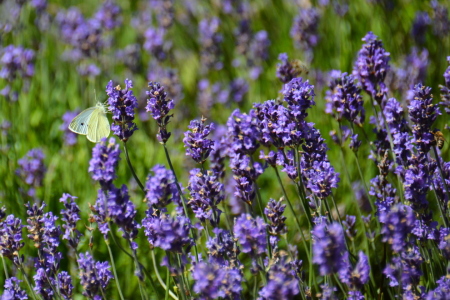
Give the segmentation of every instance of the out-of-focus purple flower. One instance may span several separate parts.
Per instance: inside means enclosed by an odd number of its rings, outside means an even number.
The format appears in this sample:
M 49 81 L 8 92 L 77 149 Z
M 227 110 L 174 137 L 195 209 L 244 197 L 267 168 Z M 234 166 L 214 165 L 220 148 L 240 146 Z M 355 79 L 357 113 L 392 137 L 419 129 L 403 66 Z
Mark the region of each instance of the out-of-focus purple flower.
M 162 86 L 164 86 L 168 93 L 174 100 L 177 104 L 183 97 L 183 86 L 180 81 L 178 69 L 163 67 L 159 64 L 155 62 L 149 64 L 147 75 L 147 79 L 149 82 L 153 82 L 157 81 L 161 83 Z
M 168 57 L 168 53 L 171 47 L 171 43 L 165 40 L 166 34 L 166 30 L 163 28 L 158 28 L 150 27 L 145 31 L 144 36 L 145 40 L 143 46 L 144 50 L 150 52 L 154 57 L 160 61 L 164 60 Z
M 351 215 L 347 215 L 346 218 L 342 223 L 345 229 L 345 233 L 347 237 L 351 240 L 352 240 L 356 237 L 357 231 L 357 230 L 355 227 L 356 221 L 356 217 Z
M 344 262 L 346 266 L 339 270 L 339 277 L 342 282 L 346 284 L 353 289 L 356 289 L 360 290 L 368 281 L 370 276 L 370 267 L 369 263 L 368 258 L 362 251 L 359 251 L 358 256 L 358 262 L 353 270 L 350 264 L 348 251 L 344 254 Z
M 21 289 L 20 285 L 19 285 L 22 280 L 20 280 L 15 277 L 11 277 L 5 280 L 4 288 L 5 288 L 3 293 L 1 297 L 1 300 L 23 300 L 28 299 L 28 296 L 25 290 Z
M 293 264 L 286 261 L 286 257 L 281 257 L 273 264 L 268 272 L 268 279 L 267 283 L 259 292 L 260 298 L 258 299 L 265 300 L 285 300 L 292 299 L 300 292 L 299 287 L 299 279 L 294 268 Z
M 44 177 L 46 172 L 46 168 L 44 164 L 44 160 L 45 156 L 41 149 L 36 148 L 31 150 L 22 158 L 18 160 L 19 169 L 16 170 L 16 174 L 29 186 L 27 193 L 30 197 L 35 197 L 36 189 L 42 186 Z
M 346 265 L 344 259 L 347 252 L 345 241 L 344 231 L 340 224 L 336 223 L 328 224 L 324 221 L 314 226 L 312 231 L 313 239 L 313 263 L 319 265 L 319 271 L 322 276 L 337 272 Z
M 423 45 L 425 42 L 426 32 L 431 22 L 431 20 L 427 12 L 421 11 L 417 11 L 414 19 L 411 31 L 411 33 L 417 45 Z
M 282 92 L 283 94 L 283 100 L 287 103 L 287 107 L 295 118 L 297 122 L 303 121 L 307 116 L 306 110 L 314 105 L 315 105 L 314 99 L 315 95 L 314 90 L 314 86 L 309 84 L 309 80 L 304 81 L 300 76 L 299 78 L 295 78 L 285 85 Z
M 249 214 L 242 214 L 241 216 L 235 219 L 234 230 L 234 235 L 241 245 L 241 251 L 244 253 L 248 253 L 253 256 L 258 256 L 267 251 L 266 225 L 261 217 L 252 218 Z
M 168 98 L 163 86 L 162 86 L 157 82 L 150 82 L 149 85 L 150 90 L 146 92 L 148 96 L 146 109 L 152 116 L 156 121 L 159 128 L 157 136 L 158 140 L 162 143 L 165 144 L 170 137 L 171 133 L 167 131 L 166 127 L 173 115 L 169 115 L 170 110 L 174 109 L 174 102 L 172 99 Z
M 265 209 L 264 208 L 264 213 L 267 217 L 269 223 L 268 226 L 268 232 L 270 236 L 269 240 L 272 246 L 275 247 L 279 239 L 279 236 L 286 233 L 287 229 L 285 223 L 286 217 L 283 215 L 286 205 L 282 203 L 282 198 L 278 201 L 274 200 L 275 199 L 270 199 Z
M 448 298 L 450 294 L 450 279 L 446 276 L 442 277 L 436 281 L 437 287 L 433 290 L 429 291 L 427 295 L 426 296 L 425 300 L 444 300 Z
M 110 266 L 108 262 L 95 262 L 92 256 L 86 251 L 86 254 L 80 253 L 78 260 L 79 268 L 79 272 L 80 282 L 84 289 L 83 295 L 91 299 L 99 299 L 106 289 L 111 279 L 115 279 L 109 270 Z
M 355 290 L 353 290 L 348 292 L 348 296 L 347 300 L 364 300 L 365 298 L 363 294 L 362 295 L 361 291 Z
M 182 247 L 186 246 L 190 247 L 193 243 L 192 239 L 189 237 L 189 233 L 191 226 L 190 220 L 186 217 L 182 216 L 178 216 L 174 218 L 164 213 L 160 213 L 150 208 L 146 213 L 146 218 L 143 219 L 142 226 L 144 229 L 144 233 L 152 247 L 159 247 L 167 251 L 182 253 Z
M 217 226 L 220 221 L 220 216 L 222 211 L 218 208 L 218 204 L 223 201 L 225 197 L 223 192 L 224 190 L 223 184 L 219 182 L 217 177 L 213 172 L 209 171 L 205 174 L 202 173 L 200 169 L 194 169 L 190 171 L 190 177 L 188 189 L 190 191 L 191 197 L 188 203 L 198 219 L 202 222 L 210 221 L 213 226 Z
M 61 218 L 64 223 L 62 226 L 65 230 L 63 237 L 63 239 L 69 240 L 69 244 L 72 248 L 76 249 L 77 245 L 78 245 L 81 234 L 76 228 L 77 222 L 81 219 L 79 214 L 80 210 L 78 206 L 75 201 L 76 197 L 69 194 L 64 193 L 58 202 L 62 202 L 65 208 L 61 210 Z
M 382 241 L 390 244 L 394 252 L 399 252 L 403 250 L 408 244 L 407 239 L 408 234 L 410 234 L 414 228 L 415 223 L 416 219 L 413 210 L 409 206 L 399 203 L 391 207 L 389 211 L 381 212 L 379 216 L 380 223 L 383 223 L 381 231 L 382 237 Z
M 101 74 L 101 69 L 95 64 L 91 63 L 89 64 L 81 63 L 81 64 L 77 66 L 77 70 L 80 75 L 86 77 L 95 77 Z
M 155 165 L 152 169 L 153 175 L 148 175 L 145 187 L 146 189 L 146 198 L 148 205 L 160 209 L 165 208 L 169 204 L 173 202 L 179 205 L 180 201 L 180 196 L 175 182 L 175 178 L 173 172 L 169 170 L 162 165 Z
M 360 94 L 361 90 L 357 84 L 354 76 L 346 73 L 342 73 L 339 71 L 332 71 L 330 84 L 329 85 L 330 90 L 327 91 L 325 99 L 327 102 L 325 112 L 333 115 L 336 120 L 340 121 L 344 118 L 353 123 L 361 127 L 365 119 L 365 112 L 362 97 Z
M 383 97 L 387 90 L 384 80 L 390 68 L 389 64 L 390 54 L 384 48 L 381 40 L 371 32 L 370 32 L 361 40 L 365 42 L 358 54 L 358 56 L 354 65 L 353 75 L 357 77 L 362 85 L 362 88 L 380 104 L 383 99 Z
M 15 215 L 8 215 L 4 221 L 0 222 L 0 252 L 2 256 L 7 258 L 11 260 L 17 267 L 22 263 L 24 259 L 19 254 L 20 249 L 24 247 L 24 243 L 22 241 L 22 229 L 23 227 L 21 219 L 13 217 Z
M 263 150 L 262 151 L 261 149 L 259 158 L 262 160 L 266 161 L 267 164 L 273 167 L 275 167 L 277 163 L 277 152 L 271 150 L 268 154 L 265 154 Z
M 132 44 L 128 44 L 125 48 L 117 50 L 115 53 L 115 58 L 120 62 L 121 62 L 129 69 L 135 74 L 140 72 L 142 65 L 142 53 L 140 44 L 136 43 Z
M 230 100 L 234 101 L 234 102 L 238 103 L 242 102 L 249 89 L 249 86 L 246 80 L 242 78 L 236 78 L 230 82 L 229 91 L 230 96 Z
M 71 146 L 75 145 L 77 142 L 77 134 L 68 129 L 69 126 L 72 120 L 78 115 L 80 111 L 78 110 L 74 110 L 76 111 L 69 111 L 64 114 L 62 118 L 63 122 L 59 128 L 60 130 L 64 132 L 64 141 L 66 145 Z
M 201 261 L 195 265 L 192 272 L 192 276 L 195 282 L 193 288 L 195 293 L 199 294 L 199 299 L 217 299 L 221 298 L 226 299 L 240 299 L 240 293 L 242 290 L 242 283 L 243 277 L 240 270 L 235 268 L 225 268 L 214 262 L 205 262 Z
M 121 15 L 122 11 L 120 7 L 112 0 L 108 0 L 103 3 L 95 14 L 95 19 L 99 21 L 102 27 L 111 30 L 118 27 L 122 24 L 122 17 Z
M 251 68 L 250 75 L 251 79 L 255 80 L 259 78 L 260 74 L 262 71 L 262 67 L 263 63 L 267 60 L 269 56 L 268 50 L 271 43 L 266 30 L 262 30 L 257 32 L 256 32 L 250 44 L 249 53 L 247 57 L 249 67 Z
M 313 7 L 309 8 L 303 8 L 299 9 L 298 13 L 295 18 L 292 25 L 291 29 L 290 34 L 295 43 L 296 47 L 297 47 L 303 50 L 311 52 L 312 50 L 317 44 L 319 40 L 318 30 L 318 26 L 320 17 L 317 9 Z
M 335 293 L 337 290 L 337 288 L 333 286 L 329 286 L 328 284 L 324 284 L 320 286 L 322 288 L 322 292 L 317 296 L 322 300 L 336 300 L 338 299 L 335 294 Z
M 227 121 L 228 133 L 231 139 L 231 148 L 233 152 L 247 154 L 251 155 L 256 151 L 259 146 L 258 142 L 260 133 L 256 116 L 256 111 L 251 109 L 247 115 L 247 113 L 243 113 L 237 108 L 231 115 Z
M 201 50 L 201 61 L 202 69 L 206 70 L 213 68 L 217 70 L 222 69 L 223 65 L 221 58 L 222 53 L 221 48 L 223 37 L 221 33 L 219 33 L 220 25 L 220 19 L 215 17 L 214 18 L 201 20 L 199 24 L 199 30 Z
M 383 109 L 383 113 L 390 130 L 391 134 L 394 135 L 401 132 L 407 131 L 407 123 L 404 117 L 403 108 L 399 102 L 394 98 L 389 98 L 385 103 L 385 105 Z
M 288 83 L 289 82 L 293 79 L 297 77 L 302 73 L 302 69 L 299 61 L 295 61 L 291 62 L 288 60 L 288 56 L 286 53 L 282 53 L 278 55 L 278 60 L 282 62 L 281 63 L 277 63 L 277 67 L 276 74 L 277 78 L 284 84 Z
M 57 276 L 58 280 L 58 284 L 59 290 L 64 299 L 68 300 L 73 298 L 72 297 L 72 289 L 73 291 L 72 279 L 69 273 L 65 271 L 61 271 Z
M 446 259 L 450 259 L 450 229 L 445 227 L 441 227 L 439 231 L 439 242 L 438 246 L 441 251 L 443 255 Z
M 200 164 L 202 164 L 206 161 L 214 147 L 214 141 L 213 141 L 207 137 L 213 129 L 214 131 L 214 122 L 209 125 L 205 125 L 206 119 L 205 117 L 200 120 L 192 120 L 188 127 L 190 130 L 184 133 L 185 138 L 183 139 L 184 145 L 186 149 L 186 155 L 191 157 L 195 161 Z
M 431 131 L 431 127 L 434 122 L 441 113 L 438 105 L 432 103 L 433 99 L 430 88 L 418 83 L 411 92 L 410 99 L 411 99 L 409 107 L 408 105 L 410 119 L 413 122 L 412 129 L 414 137 L 414 142 L 422 153 L 426 153 L 430 151 L 431 146 L 435 144 L 435 139 L 433 134 Z
M 35 8 L 36 10 L 40 12 L 44 11 L 47 7 L 48 3 L 47 0 L 32 0 L 29 2 L 31 6 Z
M 408 290 L 419 284 L 419 281 L 422 274 L 421 267 L 422 262 L 423 264 L 423 259 L 419 250 L 417 246 L 413 246 L 407 249 L 403 249 L 399 256 L 392 257 L 392 262 L 385 268 L 383 272 L 388 279 L 390 280 L 389 285 L 392 287 L 399 286 L 399 284 L 404 290 Z
M 30 78 L 34 75 L 34 66 L 35 54 L 33 50 L 24 48 L 20 46 L 8 45 L 0 50 L 0 78 L 2 78 L 9 82 L 13 81 L 17 78 L 25 79 Z
M 140 226 L 135 219 L 136 213 L 135 205 L 130 201 L 127 186 L 123 184 L 121 188 L 116 188 L 112 183 L 107 190 L 100 189 L 98 192 L 98 197 L 96 202 L 92 209 L 96 214 L 95 218 L 99 225 L 99 230 L 103 233 L 106 239 L 109 228 L 107 224 L 108 220 L 110 220 L 116 224 L 121 232 L 124 239 L 129 242 L 131 249 L 133 250 L 137 249 L 137 244 L 133 241 L 136 239 Z
M 120 157 L 120 152 L 119 145 L 115 143 L 115 138 L 110 138 L 108 143 L 105 137 L 101 142 L 96 144 L 92 151 L 92 157 L 89 163 L 89 167 L 88 171 L 91 173 L 92 179 L 99 182 L 103 189 L 107 189 L 111 185 L 113 180 L 117 177 L 116 170 Z
M 235 244 L 234 238 L 229 231 L 217 228 L 212 229 L 216 236 L 214 237 L 210 237 L 206 243 L 206 248 L 207 246 L 210 261 L 213 261 L 218 264 L 224 266 L 237 267 L 241 265 L 237 258 L 240 252 L 239 248 Z
M 55 279 L 51 276 L 47 275 L 47 273 L 45 269 L 41 267 L 37 268 L 36 273 L 33 277 L 35 284 L 33 290 L 37 292 L 41 297 L 42 298 L 46 300 L 50 300 L 54 298 L 55 293 L 56 289 L 56 283 Z
M 441 93 L 441 100 L 442 100 L 439 104 L 444 107 L 445 112 L 450 115 L 450 56 L 447 56 L 447 61 L 449 65 L 443 75 L 445 83 L 445 85 L 439 85 Z
M 236 42 L 236 49 L 238 53 L 244 56 L 247 56 L 249 51 L 252 35 L 251 22 L 248 16 L 244 16 L 239 22 L 235 30 L 234 31 L 234 35 Z
M 349 147 L 352 151 L 357 152 L 362 143 L 362 141 L 358 139 L 358 134 L 353 134 L 352 136 L 351 134 L 350 140 Z
M 111 80 L 106 87 L 106 91 L 108 98 L 109 109 L 112 113 L 113 124 L 111 125 L 111 129 L 119 138 L 121 140 L 125 142 L 130 138 L 134 131 L 138 129 L 134 122 L 135 113 L 135 109 L 138 105 L 138 102 L 131 89 L 133 86 L 131 80 L 125 79 L 125 89 L 122 89 L 118 84 L 115 88 Z
M 446 186 L 449 187 L 450 185 L 450 163 L 448 162 L 444 162 L 442 163 L 441 164 L 441 169 L 436 168 L 432 181 L 433 179 L 433 184 L 432 186 L 435 191 L 437 196 L 441 203 L 442 207 L 447 207 L 449 201 L 448 196 L 446 192 Z M 442 177 L 441 174 L 441 170 L 442 172 Z
M 450 21 L 448 12 L 448 8 L 444 5 L 440 5 L 438 1 L 436 0 L 432 0 L 430 3 L 433 10 L 433 13 L 431 17 L 433 32 L 436 36 L 440 38 L 444 38 L 448 36 L 450 32 Z

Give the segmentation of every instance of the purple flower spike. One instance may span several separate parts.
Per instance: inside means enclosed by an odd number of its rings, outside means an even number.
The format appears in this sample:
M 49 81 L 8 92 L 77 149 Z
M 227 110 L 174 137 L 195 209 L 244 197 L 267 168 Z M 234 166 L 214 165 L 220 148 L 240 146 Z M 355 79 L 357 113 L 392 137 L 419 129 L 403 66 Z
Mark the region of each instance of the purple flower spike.
M 91 173 L 92 179 L 99 182 L 102 188 L 103 189 L 107 189 L 111 185 L 113 180 L 117 177 L 116 173 L 116 169 L 120 158 L 120 154 L 119 145 L 115 143 L 115 138 L 110 138 L 108 143 L 106 137 L 100 141 L 102 142 L 96 144 L 92 151 L 92 157 L 90 161 L 88 171 Z
M 353 289 L 360 289 L 368 282 L 370 275 L 370 267 L 369 263 L 368 258 L 361 250 L 358 254 L 358 262 L 353 270 L 350 264 L 348 251 L 344 255 L 344 262 L 345 266 L 339 270 L 339 277 L 342 282 L 346 284 Z
M 322 223 L 316 224 L 312 231 L 313 239 L 313 263 L 319 265 L 319 271 L 322 276 L 337 272 L 346 266 L 345 257 L 345 253 L 347 253 L 345 242 L 345 238 L 343 229 L 340 224 L 336 223 L 328 224 L 323 220 Z
M 58 277 L 58 284 L 59 290 L 64 299 L 67 300 L 72 299 L 72 291 L 74 287 L 72 284 L 72 279 L 68 272 L 64 271 L 63 271 L 58 274 L 57 279 Z
M 64 223 L 62 226 L 65 230 L 63 238 L 69 241 L 70 246 L 76 249 L 78 244 L 81 233 L 77 230 L 76 226 L 77 222 L 81 219 L 79 215 L 80 210 L 78 206 L 75 201 L 76 197 L 69 194 L 63 194 L 59 201 L 62 202 L 65 208 L 61 210 L 61 218 Z
M 112 0 L 107 0 L 102 4 L 98 10 L 95 15 L 95 19 L 100 22 L 102 28 L 107 28 L 105 29 L 111 30 L 118 27 L 122 24 L 122 19 L 121 15 L 122 11 L 120 7 Z
M 282 203 L 282 199 L 278 201 L 274 200 L 275 199 L 270 199 L 264 211 L 265 215 L 266 215 L 269 222 L 268 231 L 270 237 L 269 239 L 272 247 L 275 247 L 279 239 L 279 236 L 286 233 L 287 229 L 285 223 L 286 217 L 283 215 L 286 205 Z
M 402 251 L 408 244 L 407 239 L 408 234 L 410 234 L 414 228 L 416 219 L 413 210 L 408 206 L 401 204 L 396 204 L 388 211 L 381 213 L 379 217 L 380 221 L 383 225 L 381 231 L 383 238 L 383 242 L 388 242 L 391 246 L 393 251 L 398 252 Z
M 22 222 L 19 218 L 15 218 L 14 215 L 10 215 L 2 222 L 0 222 L 0 252 L 3 257 L 7 257 L 9 259 L 17 266 L 18 266 L 23 262 L 23 258 L 19 254 L 20 249 L 25 245 L 22 241 L 22 229 L 23 227 Z
M 16 78 L 29 79 L 34 75 L 34 67 L 35 55 L 33 50 L 28 49 L 18 46 L 17 48 L 13 45 L 9 45 L 0 50 L 0 78 L 5 79 L 8 83 L 12 83 Z M 3 91 L 5 93 L 10 90 L 11 86 L 7 84 L 7 87 Z M 14 100 L 16 98 L 10 98 Z
M 447 61 L 449 65 L 443 75 L 445 83 L 445 85 L 439 85 L 441 93 L 441 100 L 442 100 L 439 104 L 443 106 L 447 114 L 450 114 L 450 56 L 447 56 Z
M 202 67 L 205 71 L 211 68 L 218 70 L 222 69 L 223 65 L 220 58 L 222 52 L 220 46 L 223 40 L 223 36 L 219 33 L 220 25 L 220 18 L 212 18 L 210 19 L 204 19 L 200 21 L 199 25 L 199 29 L 201 48 L 201 61 Z
M 436 281 L 437 287 L 433 290 L 429 292 L 428 293 L 425 299 L 426 300 L 443 300 L 447 299 L 450 294 L 450 280 L 447 276 L 443 276 L 438 280 Z
M 205 125 L 206 119 L 205 117 L 200 120 L 192 120 L 188 128 L 191 130 L 184 133 L 185 137 L 183 140 L 186 150 L 186 155 L 190 157 L 199 164 L 203 164 L 209 156 L 214 147 L 214 143 L 211 139 L 207 138 L 211 131 L 214 130 L 214 124 L 212 123 L 209 125 Z
M 76 144 L 77 142 L 77 136 L 79 136 L 68 128 L 72 120 L 79 114 L 79 113 L 78 109 L 74 111 L 69 111 L 64 114 L 62 118 L 63 122 L 59 128 L 60 130 L 64 132 L 64 143 L 68 146 L 72 146 Z
M 20 285 L 19 285 L 22 280 L 20 280 L 15 277 L 11 277 L 11 278 L 5 280 L 4 289 L 5 287 L 5 289 L 2 296 L 1 297 L 2 300 L 23 300 L 28 299 L 28 296 L 25 290 L 21 289 Z
M 87 252 L 85 254 L 81 253 L 78 260 L 79 268 L 79 272 L 80 282 L 84 289 L 83 295 L 91 299 L 101 299 L 101 294 L 103 294 L 109 283 L 111 279 L 115 279 L 110 271 L 109 272 L 110 267 L 108 262 L 95 262 L 92 256 Z
M 344 118 L 353 123 L 361 127 L 364 122 L 365 118 L 365 112 L 362 97 L 360 94 L 361 90 L 356 83 L 356 80 L 353 75 L 349 75 L 346 73 L 342 73 L 339 71 L 332 71 L 330 84 L 329 85 L 330 90 L 327 91 L 325 99 L 327 102 L 326 109 L 326 113 L 332 114 L 335 119 L 339 121 Z
M 193 267 L 192 276 L 195 282 L 193 289 L 195 293 L 199 294 L 200 298 L 205 300 L 210 299 L 217 299 L 221 298 L 226 299 L 234 299 L 238 300 L 241 299 L 240 294 L 242 290 L 242 283 L 243 277 L 239 269 L 231 268 L 222 268 L 219 264 L 212 262 L 209 263 L 205 262 L 199 262 Z
M 149 208 L 146 213 L 147 217 L 142 220 L 142 227 L 144 228 L 144 232 L 151 246 L 155 247 L 159 247 L 165 250 L 173 252 L 182 253 L 182 246 L 190 246 L 194 243 L 189 237 L 189 233 L 191 226 L 190 220 L 183 216 L 178 216 L 174 218 L 168 215 Z
M 170 110 L 174 109 L 174 101 L 168 98 L 163 86 L 156 82 L 150 82 L 149 85 L 150 91 L 145 92 L 148 96 L 146 109 L 152 116 L 156 121 L 159 128 L 159 131 L 157 135 L 158 140 L 162 143 L 165 144 L 170 137 L 171 133 L 167 131 L 166 127 L 173 115 L 169 115 Z
M 285 257 L 281 257 L 272 265 L 268 273 L 268 280 L 267 284 L 260 290 L 259 295 L 261 296 L 260 300 L 283 300 L 294 299 L 296 295 L 300 292 L 299 287 L 299 279 L 296 273 L 295 266 L 291 263 L 287 262 Z
M 293 62 L 292 63 L 288 60 L 288 56 L 286 53 L 282 53 L 278 55 L 278 60 L 282 62 L 277 64 L 276 76 L 281 82 L 285 84 L 289 82 L 293 79 L 300 75 L 301 71 L 301 70 L 298 65 Z
M 134 122 L 135 113 L 135 109 L 138 105 L 138 102 L 131 89 L 133 86 L 131 80 L 125 79 L 125 88 L 123 89 L 118 85 L 114 87 L 111 80 L 106 87 L 106 92 L 109 98 L 108 99 L 109 109 L 112 113 L 113 124 L 111 125 L 111 129 L 119 138 L 121 140 L 125 142 L 130 138 L 134 131 L 138 129 Z
M 45 156 L 41 149 L 32 149 L 27 153 L 25 157 L 21 158 L 18 162 L 19 168 L 16 172 L 22 179 L 29 187 L 27 194 L 31 197 L 35 198 L 36 188 L 42 187 L 45 173 L 46 173 L 46 168 L 43 161 Z
M 257 217 L 254 219 L 248 214 L 242 214 L 240 217 L 236 218 L 234 226 L 234 234 L 236 239 L 240 242 L 241 246 L 241 251 L 244 253 L 248 253 L 253 256 L 258 256 L 267 251 L 266 229 L 267 225 L 266 225 L 261 217 Z
M 175 182 L 175 178 L 173 172 L 167 169 L 161 165 L 155 165 L 152 169 L 153 175 L 148 175 L 146 183 L 146 200 L 148 201 L 148 205 L 159 209 L 163 209 L 169 204 L 173 202 L 180 205 L 180 196 Z
M 287 104 L 291 114 L 292 114 L 297 122 L 302 122 L 307 116 L 306 110 L 314 105 L 315 105 L 314 99 L 315 95 L 314 90 L 314 86 L 309 84 L 309 80 L 303 81 L 302 77 L 292 79 L 289 83 L 285 84 L 283 91 L 284 100 Z
M 215 176 L 213 172 L 209 171 L 207 174 L 203 174 L 199 169 L 194 169 L 190 171 L 190 178 L 188 187 L 191 197 L 188 203 L 198 219 L 202 222 L 209 220 L 213 226 L 217 226 L 220 220 L 221 210 L 217 207 L 219 203 L 223 201 L 225 197 L 223 184 L 219 182 L 217 176 Z
M 294 41 L 296 46 L 301 49 L 307 51 L 311 52 L 312 50 L 317 44 L 319 40 L 318 31 L 318 25 L 320 17 L 317 9 L 313 7 L 311 8 L 301 8 L 295 18 L 291 29 L 290 34 Z
M 380 104 L 384 95 L 387 91 L 384 81 L 386 75 L 390 68 L 389 63 L 390 55 L 383 47 L 381 40 L 371 32 L 370 32 L 362 39 L 365 43 L 360 51 L 358 52 L 358 56 L 355 63 L 353 73 L 359 80 L 364 90 L 370 95 Z
M 250 110 L 249 114 L 241 113 L 239 109 L 236 109 L 231 115 L 227 121 L 228 133 L 231 138 L 231 147 L 233 152 L 247 154 L 253 154 L 259 146 L 258 139 L 259 141 L 259 131 L 256 116 L 256 110 Z
M 160 61 L 167 59 L 171 44 L 167 41 L 165 36 L 167 31 L 163 28 L 156 28 L 150 27 L 144 32 L 145 41 L 143 45 L 144 49 L 149 52 L 156 58 Z

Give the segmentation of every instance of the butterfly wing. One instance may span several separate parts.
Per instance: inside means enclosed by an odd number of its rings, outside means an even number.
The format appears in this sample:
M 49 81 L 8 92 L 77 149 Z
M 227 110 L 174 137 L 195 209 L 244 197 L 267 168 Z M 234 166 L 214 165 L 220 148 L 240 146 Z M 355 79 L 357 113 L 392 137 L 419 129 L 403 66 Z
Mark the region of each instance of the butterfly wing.
M 85 135 L 89 134 L 88 133 L 88 125 L 92 116 L 93 112 L 97 109 L 96 107 L 92 107 L 83 111 L 74 118 L 71 122 L 68 129 L 78 134 Z
M 91 141 L 96 143 L 100 142 L 102 138 L 109 136 L 110 132 L 110 125 L 106 113 L 105 108 L 97 106 L 93 113 L 88 125 L 87 139 Z

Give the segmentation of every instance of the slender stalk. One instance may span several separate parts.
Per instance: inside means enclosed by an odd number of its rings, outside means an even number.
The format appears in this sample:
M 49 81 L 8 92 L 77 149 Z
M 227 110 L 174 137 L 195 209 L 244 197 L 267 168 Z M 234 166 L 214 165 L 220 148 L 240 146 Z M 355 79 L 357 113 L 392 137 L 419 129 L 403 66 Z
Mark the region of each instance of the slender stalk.
M 141 189 L 145 194 L 145 188 L 141 181 L 139 179 L 135 172 L 135 171 L 131 163 L 129 156 L 126 142 L 123 142 L 125 153 L 126 159 L 131 172 L 134 178 Z
M 179 184 L 179 182 L 174 169 L 167 149 L 166 144 L 163 144 L 166 157 L 167 160 L 170 168 L 173 173 L 178 191 L 181 197 L 184 212 L 186 216 L 187 218 L 188 216 L 188 212 L 186 202 L 186 200 Z M 198 251 L 196 243 L 194 243 L 194 248 L 196 260 L 197 263 L 199 261 L 198 256 Z M 195 242 L 195 239 L 194 232 L 192 227 L 190 227 L 190 233 L 191 237 Z
M 113 255 L 110 247 L 109 242 L 106 238 L 105 240 L 105 243 L 107 247 L 111 261 L 111 263 L 113 271 L 116 281 L 116 286 L 121 300 L 125 300 L 124 299 L 120 285 L 119 280 L 116 269 Z
M 438 155 L 436 148 L 436 146 L 433 146 L 433 151 L 437 162 L 438 168 L 440 172 L 441 178 L 443 182 L 443 184 L 445 188 L 445 192 L 448 200 L 450 201 L 450 195 L 445 179 L 441 164 L 441 160 Z M 447 217 L 443 210 L 443 209 L 439 200 L 437 202 L 443 216 L 444 222 L 445 222 L 445 226 L 448 227 L 448 222 Z
M 169 285 L 170 277 L 170 272 L 169 268 L 167 268 L 166 281 L 166 287 L 170 286 Z M 167 288 L 166 289 L 165 296 L 165 300 L 168 300 L 169 296 L 169 292 L 171 291 Z M 152 252 L 153 254 L 153 251 Z
M 161 277 L 158 271 L 156 274 L 157 278 L 161 285 L 166 290 L 166 294 L 168 293 L 174 300 L 178 300 L 178 297 L 169 289 L 169 285 L 168 284 L 164 284 L 164 282 Z M 151 255 L 154 269 L 157 269 L 156 260 L 156 259 L 153 248 L 151 251 Z M 167 266 L 167 271 L 170 276 L 170 274 L 169 269 Z M 168 279 L 167 282 L 169 281 Z
M 0 254 L 2 262 L 5 275 L 5 280 L 10 278 L 9 277 L 9 276 L 6 264 L 4 258 L 5 257 L 1 254 Z

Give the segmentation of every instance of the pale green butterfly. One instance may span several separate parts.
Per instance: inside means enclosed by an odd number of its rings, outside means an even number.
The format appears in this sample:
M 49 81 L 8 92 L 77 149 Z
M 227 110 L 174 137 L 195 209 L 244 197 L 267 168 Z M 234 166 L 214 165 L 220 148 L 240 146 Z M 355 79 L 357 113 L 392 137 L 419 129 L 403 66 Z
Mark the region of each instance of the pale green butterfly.
M 97 102 L 96 106 L 87 109 L 83 111 L 74 118 L 69 125 L 69 129 L 74 132 L 81 135 L 86 135 L 88 140 L 92 142 L 96 143 L 100 142 L 102 138 L 108 137 L 110 133 L 110 125 L 107 116 L 106 117 L 107 108 L 103 103 Z

